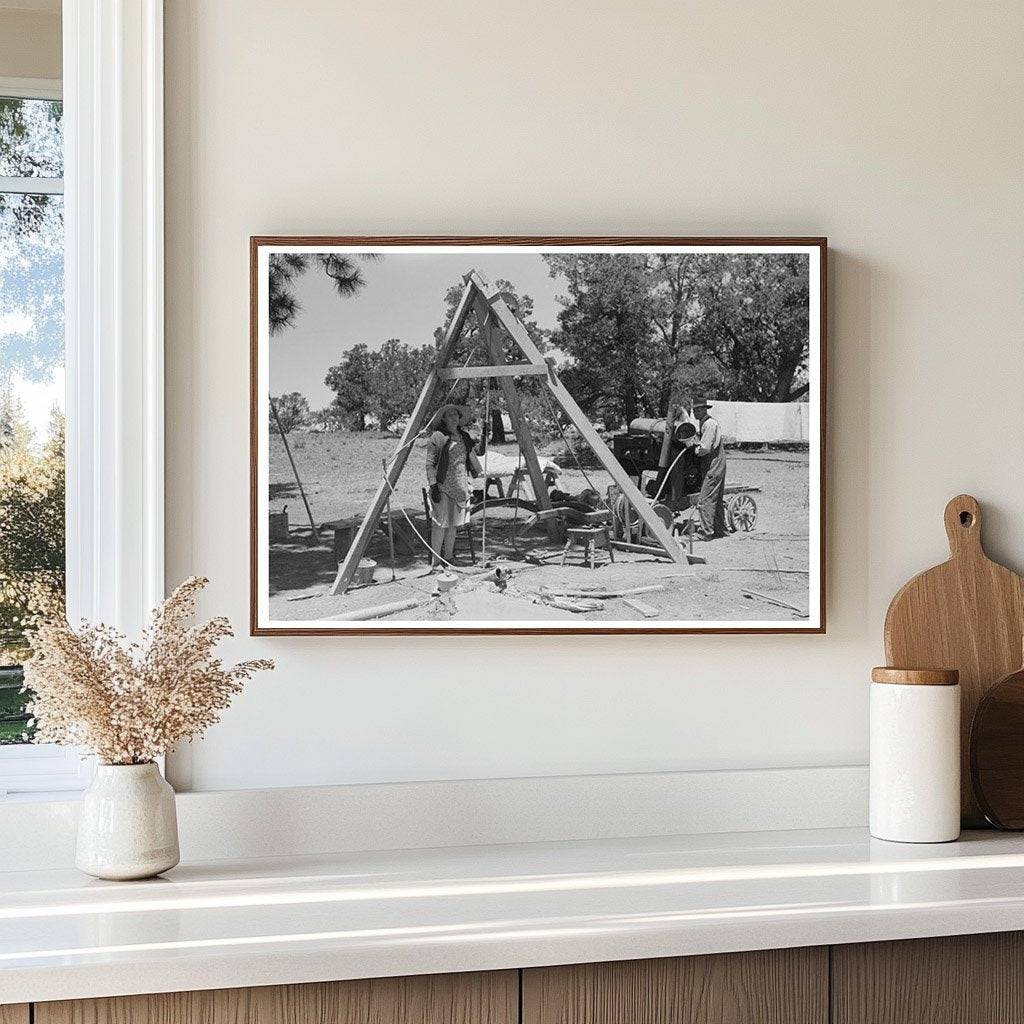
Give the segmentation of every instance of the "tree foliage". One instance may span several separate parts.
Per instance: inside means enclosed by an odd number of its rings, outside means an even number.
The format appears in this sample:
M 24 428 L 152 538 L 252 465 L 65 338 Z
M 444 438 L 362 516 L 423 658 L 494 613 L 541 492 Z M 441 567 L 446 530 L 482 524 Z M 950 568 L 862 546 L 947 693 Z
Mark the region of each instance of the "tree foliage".
M 38 449 L 32 445 L 32 433 L 17 402 L 9 394 L 0 399 L 0 661 L 20 660 L 28 654 L 24 628 L 36 614 L 62 612 L 65 577 L 65 529 L 64 418 L 55 412 L 46 442 Z
M 657 387 L 664 370 L 663 346 L 653 329 L 655 311 L 647 259 L 641 254 L 558 254 L 545 257 L 552 274 L 563 273 L 569 284 L 569 299 L 559 317 L 560 329 L 554 341 L 573 363 L 562 371 L 566 385 L 583 407 L 598 417 L 629 420 L 635 417 Z
M 331 406 L 349 430 L 365 430 L 370 419 L 375 420 L 381 429 L 388 430 L 412 412 L 427 376 L 436 358 L 436 349 L 430 344 L 414 347 L 395 339 L 389 339 L 376 351 L 361 342 L 345 352 L 340 363 L 329 368 L 324 383 L 336 394 Z
M 742 254 L 731 256 L 719 272 L 707 275 L 699 294 L 698 308 L 700 315 L 693 326 L 693 339 L 716 360 L 735 397 L 750 401 L 779 402 L 795 401 L 808 393 L 809 274 L 806 254 Z
M 271 399 L 270 422 L 270 430 L 275 433 L 281 431 L 289 433 L 297 429 L 301 429 L 309 425 L 311 415 L 308 400 L 300 392 L 290 392 Z
M 590 415 L 626 423 L 639 413 L 664 415 L 672 401 L 687 401 L 704 394 L 722 399 L 786 402 L 800 398 L 807 392 L 807 348 L 809 324 L 808 259 L 800 254 L 667 253 L 652 254 L 557 254 L 544 256 L 552 276 L 563 275 L 569 286 L 552 343 L 570 359 L 560 371 L 564 381 Z
M 336 394 L 331 407 L 335 410 L 346 428 L 361 431 L 366 429 L 367 419 L 373 412 L 373 366 L 376 354 L 371 352 L 366 344 L 358 343 L 345 352 L 340 363 L 329 368 L 325 378 L 325 385 Z
M 285 328 L 294 326 L 301 307 L 294 290 L 296 279 L 314 266 L 318 266 L 331 281 L 339 297 L 347 297 L 357 294 L 366 284 L 357 260 L 373 260 L 380 258 L 374 254 L 362 254 L 357 257 L 344 254 L 328 253 L 272 253 L 269 258 L 268 281 L 268 297 L 270 332 L 275 335 Z
M 374 356 L 371 386 L 374 413 L 382 429 L 386 430 L 411 413 L 436 358 L 436 352 L 431 345 L 412 347 L 396 339 L 389 339 Z

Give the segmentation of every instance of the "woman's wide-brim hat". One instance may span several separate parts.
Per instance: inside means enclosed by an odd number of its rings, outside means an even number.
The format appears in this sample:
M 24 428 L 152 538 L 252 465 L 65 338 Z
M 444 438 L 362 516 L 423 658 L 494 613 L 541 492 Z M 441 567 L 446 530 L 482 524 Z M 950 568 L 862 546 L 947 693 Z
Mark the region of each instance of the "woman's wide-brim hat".
M 458 411 L 460 418 L 460 423 L 464 426 L 473 422 L 474 414 L 469 406 L 449 403 L 442 406 L 434 413 L 428 425 L 428 430 L 434 430 L 440 427 L 444 418 L 448 411 L 453 410 Z

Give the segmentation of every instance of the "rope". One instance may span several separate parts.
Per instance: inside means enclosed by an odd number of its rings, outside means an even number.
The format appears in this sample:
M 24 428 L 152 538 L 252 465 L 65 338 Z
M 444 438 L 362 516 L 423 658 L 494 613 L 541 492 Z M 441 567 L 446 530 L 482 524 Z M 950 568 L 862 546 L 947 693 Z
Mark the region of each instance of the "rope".
M 570 455 L 589 486 L 598 496 L 599 500 L 606 510 L 612 511 L 606 500 L 602 497 L 600 491 L 595 486 L 574 451 L 561 425 L 556 411 L 546 390 L 540 391 L 544 396 L 553 420 Z
M 482 515 L 481 560 L 486 563 L 487 525 L 487 502 L 489 486 L 488 468 L 487 468 L 489 448 L 489 441 L 487 432 L 490 428 L 490 413 L 491 379 L 487 377 L 485 397 L 484 432 L 485 443 L 483 468 L 484 484 Z
M 432 554 L 442 563 L 447 567 L 456 571 L 460 570 L 434 549 L 428 541 L 422 535 L 409 515 L 406 509 L 386 474 L 384 478 L 392 497 L 396 499 L 398 508 L 417 537 Z

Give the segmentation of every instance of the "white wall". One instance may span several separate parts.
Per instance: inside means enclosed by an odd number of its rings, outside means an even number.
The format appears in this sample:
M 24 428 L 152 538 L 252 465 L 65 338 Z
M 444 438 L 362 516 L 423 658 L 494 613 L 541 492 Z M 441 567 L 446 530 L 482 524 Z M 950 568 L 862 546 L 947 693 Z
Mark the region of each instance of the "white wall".
M 168 476 L 168 582 L 196 571 L 214 579 L 206 609 L 227 612 L 242 631 L 247 620 L 247 237 L 254 233 L 396 233 L 827 234 L 832 244 L 829 375 L 829 630 L 825 637 L 238 639 L 230 653 L 274 656 L 279 670 L 255 683 L 192 756 L 193 785 L 198 789 L 559 773 L 858 763 L 866 759 L 866 679 L 881 654 L 881 625 L 889 596 L 911 573 L 946 556 L 941 514 L 946 498 L 966 489 L 984 501 L 989 552 L 1019 568 L 1024 567 L 1024 401 L 1024 200 L 1024 5 L 1008 2 L 656 2 L 367 2 L 250 0 L 167 0 Z
M 60 0 L 30 3 L 26 0 L 0 0 L 0 77 L 60 79 L 62 73 Z

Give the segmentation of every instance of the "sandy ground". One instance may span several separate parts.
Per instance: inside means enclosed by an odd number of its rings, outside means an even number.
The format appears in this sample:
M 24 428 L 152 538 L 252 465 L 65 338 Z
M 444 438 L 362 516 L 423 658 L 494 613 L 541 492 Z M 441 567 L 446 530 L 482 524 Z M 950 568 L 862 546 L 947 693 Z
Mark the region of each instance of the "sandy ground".
M 473 520 L 478 562 L 472 567 L 464 542 L 456 546 L 457 561 L 464 570 L 446 600 L 433 598 L 437 577 L 427 574 L 426 551 L 413 536 L 414 553 L 398 546 L 392 582 L 387 535 L 379 531 L 367 555 L 378 562 L 374 584 L 335 598 L 327 592 L 336 572 L 330 531 L 322 531 L 320 544 L 313 543 L 301 500 L 279 437 L 272 436 L 270 458 L 270 511 L 289 507 L 290 541 L 270 546 L 270 613 L 275 620 L 321 620 L 357 609 L 415 597 L 421 606 L 380 621 L 498 621 L 523 620 L 647 621 L 651 625 L 681 621 L 802 620 L 808 608 L 808 456 L 799 452 L 730 452 L 726 484 L 757 487 L 758 520 L 754 531 L 692 546 L 694 554 L 706 559 L 706 564 L 687 567 L 643 555 L 617 552 L 615 565 L 600 551 L 596 570 L 585 566 L 574 552 L 564 567 L 558 559 L 541 566 L 521 560 L 523 553 L 542 557 L 556 550 L 540 527 L 523 534 L 524 511 L 516 518 L 511 508 L 488 512 L 486 562 L 481 559 L 482 525 L 479 516 Z M 381 460 L 393 453 L 397 439 L 386 434 L 293 434 L 291 447 L 317 523 L 363 514 L 381 477 Z M 600 599 L 600 608 L 584 612 L 572 612 L 546 604 L 557 590 L 618 590 L 646 586 L 660 588 L 635 596 L 659 612 L 649 619 L 619 598 Z M 423 452 L 414 450 L 397 488 L 398 498 L 416 529 L 429 537 L 422 504 Z M 612 478 L 602 469 L 586 468 L 586 478 L 557 442 L 541 450 L 566 468 L 558 485 L 572 494 L 591 484 L 603 494 Z M 500 585 L 471 570 L 499 566 L 505 578 Z M 801 611 L 778 607 L 744 590 L 783 601 Z M 516 458 L 515 444 L 498 449 Z

